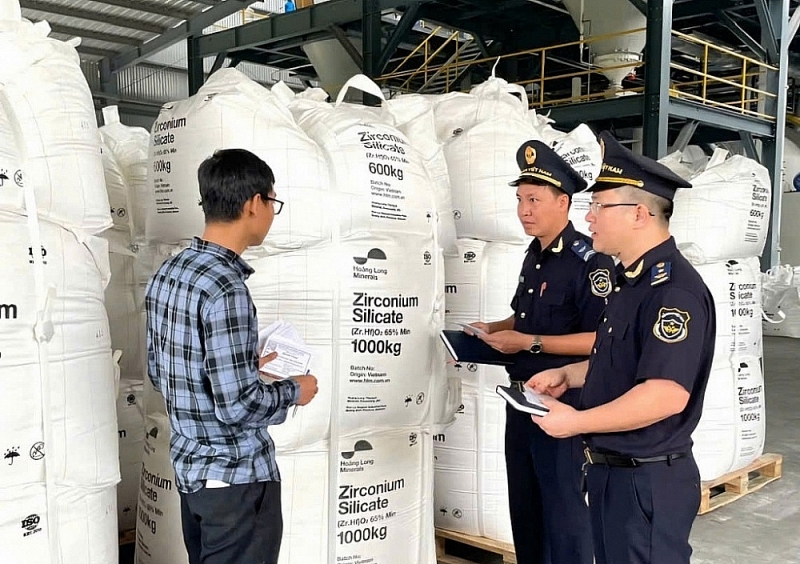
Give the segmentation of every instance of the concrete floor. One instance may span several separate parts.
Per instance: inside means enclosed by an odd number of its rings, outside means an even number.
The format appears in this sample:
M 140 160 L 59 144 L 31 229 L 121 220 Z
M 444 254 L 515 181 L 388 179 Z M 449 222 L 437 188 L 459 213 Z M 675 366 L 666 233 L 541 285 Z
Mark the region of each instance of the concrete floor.
M 785 338 L 771 337 L 764 340 L 764 357 L 767 427 L 765 452 L 783 455 L 783 477 L 760 490 L 713 512 L 696 519 L 691 539 L 694 550 L 693 564 L 793 564 L 800 562 L 800 340 Z
M 765 339 L 764 350 L 767 429 L 765 452 L 783 455 L 783 477 L 758 491 L 697 519 L 694 526 L 691 541 L 694 548 L 693 564 L 800 564 L 800 340 L 771 337 Z M 453 553 L 476 562 L 500 563 L 488 555 L 454 547 Z M 132 545 L 121 550 L 120 564 L 133 563 Z

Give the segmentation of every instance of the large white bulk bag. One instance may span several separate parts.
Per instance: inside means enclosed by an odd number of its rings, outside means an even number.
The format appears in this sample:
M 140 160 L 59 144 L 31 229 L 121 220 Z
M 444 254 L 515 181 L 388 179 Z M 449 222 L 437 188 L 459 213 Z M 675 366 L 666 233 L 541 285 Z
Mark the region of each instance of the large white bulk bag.
M 699 146 L 691 145 L 686 147 L 683 151 L 676 151 L 658 160 L 658 162 L 664 165 L 680 177 L 690 181 L 694 177 L 701 172 L 708 166 L 709 158 Z
M 410 563 L 435 564 L 436 560 L 433 540 L 427 532 L 433 527 L 432 506 L 432 442 L 430 433 L 423 429 L 406 429 L 379 433 L 364 432 L 340 438 L 334 458 L 325 450 L 280 455 L 278 461 L 282 479 L 282 490 L 288 494 L 283 500 L 284 535 L 280 560 L 281 564 L 305 564 L 309 562 L 368 562 L 376 564 Z M 332 460 L 337 467 L 334 487 L 323 490 Z M 336 521 L 328 532 L 327 524 L 332 503 Z
M 762 322 L 760 265 L 757 258 L 733 259 L 724 262 L 700 265 L 696 268 L 711 292 L 715 302 L 716 320 L 716 337 L 715 360 L 729 360 L 733 355 L 760 356 L 762 349 Z
M 258 311 L 259 323 L 264 327 L 279 318 L 293 325 L 314 352 L 312 371 L 319 380 L 320 393 L 314 402 L 300 409 L 283 424 L 269 430 L 280 450 L 310 445 L 328 437 L 330 413 L 333 405 L 338 405 L 342 431 L 422 425 L 430 415 L 430 389 L 435 378 L 444 376 L 433 369 L 438 327 L 433 314 L 436 302 L 436 256 L 432 238 L 410 237 L 403 239 L 373 236 L 307 250 L 259 258 L 245 257 L 256 271 L 247 282 Z M 339 396 L 331 395 L 338 386 Z
M 517 219 L 514 189 L 507 184 L 519 176 L 519 168 L 516 159 L 517 150 L 524 142 L 534 139 L 547 143 L 592 186 L 603 162 L 600 146 L 589 126 L 582 125 L 567 133 L 559 132 L 549 125 L 551 121 L 528 110 L 524 89 L 516 85 L 510 85 L 499 79 L 493 78 L 471 91 L 469 95 L 459 93 L 441 97 L 435 104 L 435 116 L 440 137 L 445 143 L 445 155 L 450 173 L 457 233 L 459 237 L 504 242 L 520 242 L 525 240 L 525 234 Z
M 145 346 L 144 306 L 137 280 L 136 269 L 137 253 L 121 244 L 119 240 L 128 237 L 118 232 L 107 232 L 104 236 L 109 242 L 109 259 L 111 278 L 105 292 L 105 302 L 109 320 L 111 340 L 114 350 L 122 351 L 119 363 L 122 378 L 140 380 L 144 378 L 146 353 Z
M 180 500 L 172 464 L 169 456 L 170 436 L 170 422 L 165 416 L 151 415 L 146 417 L 144 447 L 139 493 L 136 528 L 136 564 L 188 564 L 188 557 L 183 540 Z
M 462 408 L 457 411 L 455 423 L 434 437 L 435 469 L 434 502 L 435 506 L 435 523 L 437 527 L 512 543 L 504 451 L 505 403 L 494 391 L 494 385 L 505 383 L 507 377 L 503 368 L 482 366 L 476 370 L 491 372 L 493 377 L 477 376 L 483 386 L 478 387 L 464 383 L 462 390 Z
M 164 105 L 153 126 L 150 159 L 150 191 L 148 195 L 146 233 L 149 240 L 165 243 L 176 243 L 202 234 L 204 223 L 197 180 L 197 170 L 200 164 L 217 149 L 243 148 L 251 151 L 266 161 L 275 174 L 277 198 L 289 202 L 275 223 L 265 244 L 277 248 L 306 246 L 329 239 L 335 208 L 328 199 L 329 176 L 325 160 L 318 147 L 296 125 L 290 113 L 279 99 L 264 88 L 234 69 L 221 69 L 212 75 L 195 96 L 185 100 Z
M 485 82 L 471 89 L 469 93 L 451 93 L 433 98 L 436 132 L 437 137 L 443 142 L 447 142 L 476 124 L 498 120 L 525 121 L 529 115 L 527 94 L 523 86 L 509 83 L 503 79 L 492 76 Z
M 102 109 L 105 125 L 99 129 L 106 184 L 114 229 L 128 235 L 130 241 L 143 241 L 145 233 L 146 208 L 148 184 L 148 160 L 150 144 L 150 133 L 141 127 L 129 127 L 121 123 L 117 106 L 110 106 Z
M 143 399 L 143 383 L 129 380 L 121 380 L 117 402 L 120 469 L 121 479 L 117 487 L 118 526 L 120 531 L 134 530 L 136 526 L 136 512 L 140 481 L 144 444 L 145 429 Z
M 581 124 L 570 132 L 556 136 L 548 142 L 555 152 L 565 160 L 587 183 L 587 188 L 592 187 L 600 172 L 603 158 L 601 147 L 595 135 L 587 125 Z
M 0 434 L 8 452 L 15 453 L 4 473 L 4 486 L 10 486 L 44 480 L 44 462 L 40 452 L 48 431 L 52 442 L 46 445 L 49 478 L 60 484 L 80 486 L 106 486 L 116 484 L 119 478 L 115 400 L 115 366 L 112 357 L 108 321 L 103 302 L 104 287 L 108 280 L 108 254 L 106 241 L 95 237 L 79 235 L 42 220 L 39 225 L 44 284 L 52 290 L 47 309 L 53 332 L 50 340 L 38 345 L 34 329 L 37 325 L 37 285 L 34 275 L 33 254 L 26 217 L 0 211 L 0 262 L 5 270 L 0 292 L 0 378 L 4 392 L 0 395 Z M 43 416 L 50 421 L 43 427 Z
M 536 138 L 536 132 L 525 120 L 504 118 L 495 120 L 478 122 L 446 142 L 444 150 L 450 174 L 454 212 L 458 237 L 500 242 L 517 243 L 525 240 L 526 235 L 517 217 L 516 189 L 507 184 L 519 176 L 519 168 L 515 156 L 521 144 Z
M 710 480 L 747 466 L 763 453 L 766 425 L 764 381 L 760 358 L 750 356 L 739 356 L 713 365 L 706 392 L 701 420 L 692 436 L 694 442 L 693 453 L 698 465 L 702 480 Z
M 328 217 L 338 217 L 339 233 L 343 238 L 361 234 L 379 233 L 429 236 L 436 227 L 436 211 L 434 193 L 424 158 L 405 135 L 392 124 L 392 119 L 383 110 L 342 102 L 349 87 L 365 90 L 382 97 L 379 87 L 362 75 L 356 75 L 343 87 L 335 105 L 316 100 L 313 95 L 297 97 L 288 103 L 299 125 L 323 150 L 331 171 L 331 187 L 336 192 L 334 208 L 325 210 Z
M 395 126 L 407 136 L 414 147 L 422 157 L 432 182 L 438 221 L 439 245 L 449 254 L 455 252 L 456 232 L 449 175 L 442 144 L 436 137 L 432 97 L 415 94 L 397 96 L 385 102 L 385 108 L 393 117 Z
M 448 374 L 462 379 L 462 406 L 456 414 L 456 423 L 435 435 L 435 518 L 437 526 L 473 535 L 479 535 L 505 542 L 512 542 L 508 501 L 504 448 L 505 402 L 494 393 L 496 385 L 507 382 L 507 374 L 502 367 L 468 364 L 448 366 Z M 487 322 L 506 319 L 513 313 L 509 305 L 518 281 L 518 276 L 525 254 L 525 246 L 483 242 L 474 240 L 458 240 L 459 256 L 446 258 L 447 325 L 479 320 Z
M 79 65 L 79 57 L 72 44 L 48 38 L 50 29 L 46 21 L 33 24 L 26 22 L 5 22 L 0 32 L 0 53 L 3 63 L 0 73 L 0 132 L 0 170 L 2 186 L 0 190 L 0 208 L 20 212 L 25 210 L 23 187 L 26 183 L 34 189 L 38 213 L 66 227 L 79 228 L 96 233 L 109 227 L 111 222 L 102 166 L 99 135 L 90 91 Z M 24 159 L 27 166 L 22 174 L 21 163 Z
M 116 521 L 116 500 L 114 487 L 91 489 L 52 486 L 47 489 L 44 484 L 28 484 L 20 487 L 7 487 L 0 489 L 0 554 L 3 564 L 106 564 L 117 562 L 119 549 Z
M 722 153 L 717 152 L 703 172 L 691 179 L 692 189 L 678 189 L 674 201 L 674 214 L 670 221 L 670 230 L 683 254 L 694 264 L 722 261 L 732 257 L 747 257 L 758 256 L 762 253 L 769 223 L 771 184 L 767 169 L 755 161 L 742 156 L 733 156 L 721 162 Z
M 327 561 L 328 532 L 329 454 L 328 449 L 302 451 L 283 454 L 279 453 L 276 458 L 281 478 L 281 502 L 283 518 L 283 533 L 279 558 L 279 564 L 323 563 Z
M 762 304 L 766 315 L 763 324 L 764 335 L 800 338 L 800 267 L 793 268 L 788 265 L 779 265 L 762 274 Z

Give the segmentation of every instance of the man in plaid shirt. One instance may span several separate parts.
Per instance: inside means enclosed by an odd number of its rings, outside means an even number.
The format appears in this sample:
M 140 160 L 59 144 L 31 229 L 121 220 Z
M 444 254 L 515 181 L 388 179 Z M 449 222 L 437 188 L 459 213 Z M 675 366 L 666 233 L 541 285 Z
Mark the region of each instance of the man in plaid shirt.
M 256 310 L 245 282 L 253 270 L 239 255 L 249 246 L 261 244 L 284 203 L 276 199 L 272 169 L 257 156 L 243 149 L 219 150 L 199 166 L 198 179 L 206 226 L 202 238 L 194 238 L 190 247 L 165 262 L 149 282 L 146 293 L 148 370 L 152 383 L 164 396 L 172 430 L 170 450 L 181 500 L 184 539 L 191 564 L 276 564 L 282 536 L 280 478 L 267 425 L 283 423 L 290 405 L 306 405 L 317 392 L 316 377 L 307 374 L 268 384 L 261 381 L 257 370 L 276 355 L 259 359 Z

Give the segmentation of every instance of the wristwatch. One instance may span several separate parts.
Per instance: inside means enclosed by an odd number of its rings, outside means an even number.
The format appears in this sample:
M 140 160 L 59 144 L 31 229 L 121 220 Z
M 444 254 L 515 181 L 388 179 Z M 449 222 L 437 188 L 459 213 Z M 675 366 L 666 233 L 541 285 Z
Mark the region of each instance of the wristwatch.
M 543 349 L 543 345 L 541 339 L 538 335 L 533 336 L 533 341 L 529 349 L 529 353 L 536 354 L 541 353 Z

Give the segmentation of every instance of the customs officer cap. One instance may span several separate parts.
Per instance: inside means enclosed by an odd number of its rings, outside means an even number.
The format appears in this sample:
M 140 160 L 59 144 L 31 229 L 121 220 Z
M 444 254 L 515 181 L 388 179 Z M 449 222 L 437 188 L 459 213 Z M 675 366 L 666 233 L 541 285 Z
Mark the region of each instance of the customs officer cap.
M 672 201 L 678 188 L 692 188 L 691 184 L 674 173 L 667 167 L 649 158 L 635 154 L 621 144 L 608 132 L 602 132 L 600 136 L 600 142 L 603 153 L 603 161 L 601 171 L 594 184 L 588 191 L 596 192 L 604 190 L 618 188 L 625 185 L 633 186 Z
M 571 197 L 574 193 L 586 190 L 587 182 L 552 149 L 543 142 L 532 140 L 523 144 L 517 152 L 516 157 L 520 172 L 520 177 L 508 184 L 512 186 L 518 186 L 525 183 L 538 185 L 547 184 L 554 186 Z

